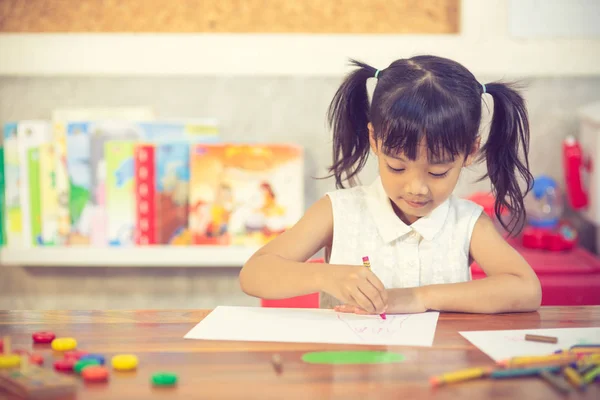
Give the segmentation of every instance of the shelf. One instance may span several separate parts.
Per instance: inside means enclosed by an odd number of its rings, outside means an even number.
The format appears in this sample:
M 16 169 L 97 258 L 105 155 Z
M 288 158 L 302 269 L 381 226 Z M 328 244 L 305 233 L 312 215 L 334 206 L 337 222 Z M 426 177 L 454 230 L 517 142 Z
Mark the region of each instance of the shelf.
M 107 248 L 85 247 L 56 247 L 21 249 L 14 249 L 4 248 L 0 250 L 0 266 L 67 267 L 199 267 L 203 268 L 226 267 L 240 268 L 252 255 L 259 248 L 255 247 L 214 246 L 163 246 L 120 248 Z
M 526 40 L 487 34 L 476 26 L 474 31 L 456 35 L 273 35 L 151 34 L 0 34 L 0 75 L 11 76 L 271 76 L 330 76 L 341 77 L 349 72 L 348 57 L 364 60 L 376 67 L 384 68 L 396 58 L 410 57 L 419 54 L 433 54 L 453 59 L 464 64 L 477 76 L 596 76 L 600 71 L 596 55 L 600 45 L 592 39 Z M 75 57 L 78 62 L 69 62 Z

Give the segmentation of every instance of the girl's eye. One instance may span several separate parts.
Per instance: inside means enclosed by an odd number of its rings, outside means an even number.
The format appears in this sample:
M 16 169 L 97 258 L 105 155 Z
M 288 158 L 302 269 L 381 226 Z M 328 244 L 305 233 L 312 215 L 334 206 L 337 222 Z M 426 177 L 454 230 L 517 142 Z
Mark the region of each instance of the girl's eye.
M 450 171 L 446 171 L 446 172 L 439 174 L 434 173 L 430 173 L 430 175 L 437 178 L 441 178 L 445 177 L 448 173 Z
M 402 168 L 395 168 L 391 167 L 389 164 L 387 165 L 390 170 L 394 172 L 402 172 L 405 170 Z

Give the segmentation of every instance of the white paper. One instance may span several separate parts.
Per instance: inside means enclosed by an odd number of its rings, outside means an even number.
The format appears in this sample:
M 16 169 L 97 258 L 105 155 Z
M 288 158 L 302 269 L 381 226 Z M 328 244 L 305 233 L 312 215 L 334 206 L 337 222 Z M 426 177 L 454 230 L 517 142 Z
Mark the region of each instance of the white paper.
M 554 329 L 505 330 L 493 331 L 468 331 L 459 333 L 486 354 L 496 361 L 498 361 L 518 356 L 539 355 L 546 355 L 551 354 L 555 351 L 567 349 L 574 345 L 595 344 L 600 344 L 600 328 L 558 328 Z M 559 341 L 555 344 L 529 341 L 525 340 L 525 334 L 530 334 L 557 337 Z
M 386 345 L 431 346 L 434 338 L 439 312 L 431 312 L 416 314 L 388 314 L 385 321 L 377 315 L 362 315 L 338 313 L 329 309 L 298 309 L 219 306 L 185 335 L 185 339 L 278 342 L 318 343 L 369 345 Z

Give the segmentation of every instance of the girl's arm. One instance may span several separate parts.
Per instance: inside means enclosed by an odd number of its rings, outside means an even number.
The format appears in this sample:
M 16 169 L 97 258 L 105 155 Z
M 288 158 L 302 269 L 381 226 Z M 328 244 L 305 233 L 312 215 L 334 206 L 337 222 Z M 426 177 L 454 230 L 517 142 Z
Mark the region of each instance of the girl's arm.
M 323 265 L 313 264 L 305 262 L 322 248 L 330 245 L 333 233 L 333 219 L 330 199 L 325 196 L 312 205 L 301 219 L 290 229 L 279 235 L 256 252 L 245 264 L 240 273 L 240 284 L 243 291 L 250 295 L 266 299 L 291 297 L 315 292 L 321 289 L 320 275 Z
M 324 291 L 341 300 L 361 307 L 371 312 L 384 313 L 387 307 L 387 293 L 383 285 L 370 269 L 361 266 L 319 264 L 304 262 L 324 247 L 331 246 L 333 231 L 333 216 L 332 207 L 329 197 L 325 196 L 314 204 L 295 226 L 275 238 L 264 246 L 247 261 L 240 273 L 240 284 L 243 291 L 250 295 L 266 299 L 275 299 L 292 297 L 320 291 Z
M 506 242 L 495 228 L 493 222 L 486 214 L 482 214 L 475 225 L 470 246 L 470 254 L 486 274 L 486 278 L 462 283 L 433 285 L 407 289 L 393 289 L 389 291 L 389 312 L 418 312 L 428 310 L 433 310 L 478 313 L 492 313 L 533 311 L 539 308 L 541 301 L 541 288 L 539 280 L 533 270 L 517 251 Z

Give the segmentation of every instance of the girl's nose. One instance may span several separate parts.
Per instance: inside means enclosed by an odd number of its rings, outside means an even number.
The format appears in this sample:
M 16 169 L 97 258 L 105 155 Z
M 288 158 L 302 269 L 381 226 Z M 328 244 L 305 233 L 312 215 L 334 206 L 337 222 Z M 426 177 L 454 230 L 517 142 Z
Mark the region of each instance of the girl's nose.
M 408 194 L 415 196 L 426 196 L 429 194 L 429 190 L 424 180 L 416 178 L 413 178 L 408 182 L 407 189 Z

